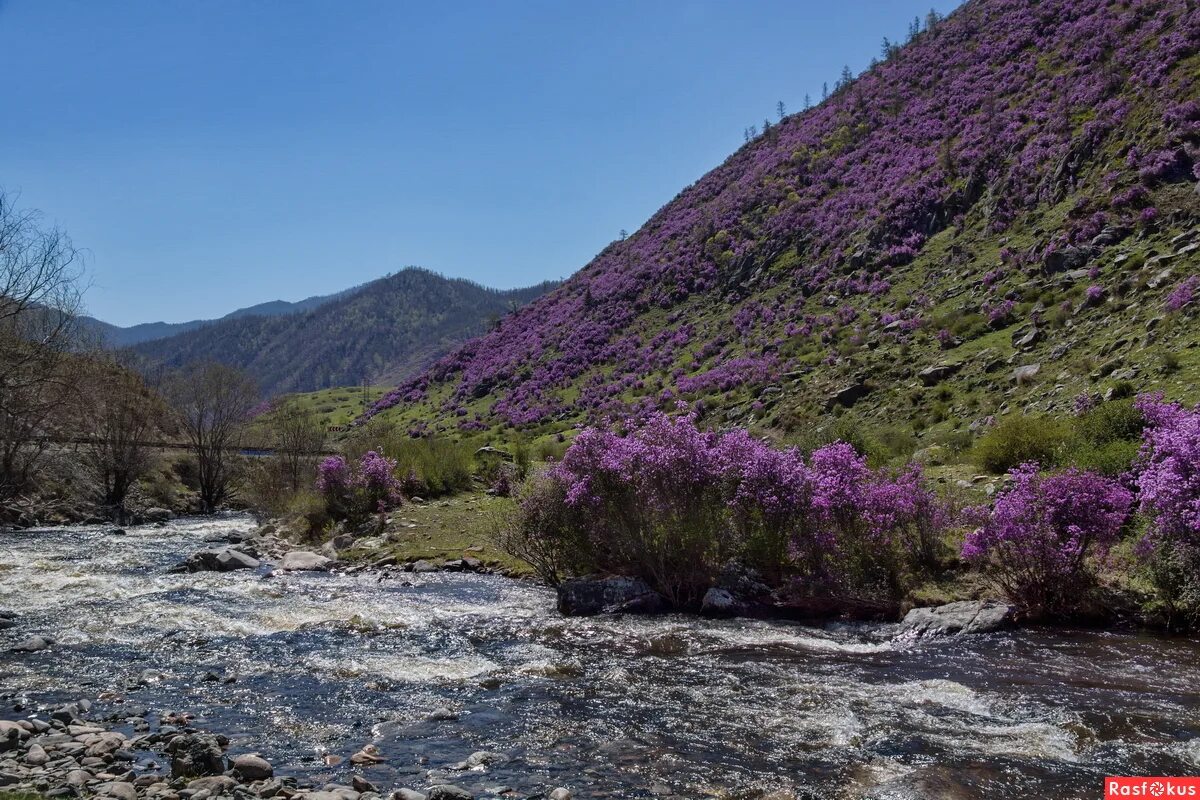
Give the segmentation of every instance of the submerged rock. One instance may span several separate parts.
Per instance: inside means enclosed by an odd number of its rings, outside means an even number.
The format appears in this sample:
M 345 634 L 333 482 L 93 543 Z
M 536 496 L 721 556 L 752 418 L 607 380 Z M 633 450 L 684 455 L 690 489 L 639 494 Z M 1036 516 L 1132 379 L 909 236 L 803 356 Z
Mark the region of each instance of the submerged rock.
M 204 734 L 182 734 L 172 739 L 167 749 L 172 756 L 171 767 L 172 778 L 218 776 L 225 771 L 225 761 L 222 748 L 216 736 Z
M 566 580 L 557 587 L 559 612 L 569 616 L 589 616 L 604 613 L 660 613 L 668 609 L 669 605 L 665 598 L 640 579 L 618 576 L 604 578 L 588 577 Z
M 1012 606 L 995 601 L 959 601 L 936 607 L 917 608 L 910 610 L 901 623 L 899 635 L 909 637 L 938 636 L 983 633 L 998 630 L 1011 625 L 1014 611 Z

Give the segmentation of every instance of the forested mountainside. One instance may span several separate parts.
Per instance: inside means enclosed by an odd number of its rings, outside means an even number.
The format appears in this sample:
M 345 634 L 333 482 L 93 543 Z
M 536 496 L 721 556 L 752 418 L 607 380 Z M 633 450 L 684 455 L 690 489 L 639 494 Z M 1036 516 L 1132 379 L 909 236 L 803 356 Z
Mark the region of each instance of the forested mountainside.
M 1200 371 L 1196 314 L 1200 149 L 1200 11 L 1195 0 L 972 0 L 857 78 L 841 80 L 827 101 L 772 125 L 660 210 L 629 239 L 613 243 L 568 281 L 388 394 L 372 411 L 416 424 L 438 413 L 444 427 L 481 430 L 501 423 L 547 430 L 697 401 L 729 420 L 788 429 L 831 410 L 919 431 L 968 425 L 1001 411 L 1067 409 L 1081 393 L 1157 389 L 1194 400 Z
M 410 268 L 374 281 L 303 313 L 274 316 L 243 316 L 227 318 L 172 337 L 136 345 L 135 351 L 153 363 L 174 367 L 209 359 L 247 370 L 267 395 L 373 382 L 398 381 L 416 372 L 464 340 L 485 331 L 489 325 L 552 288 L 554 283 L 507 291 L 493 290 L 465 280 L 447 278 L 424 269 Z
M 350 289 L 335 294 L 310 297 L 296 302 L 278 300 L 265 302 L 233 311 L 216 320 L 194 320 L 177 323 L 158 322 L 142 323 L 125 327 L 114 325 L 92 317 L 82 316 L 79 321 L 82 330 L 96 339 L 100 344 L 112 348 L 130 347 L 148 341 L 165 338 L 189 331 L 217 322 L 250 316 L 276 316 L 298 313 L 315 308 L 356 289 Z

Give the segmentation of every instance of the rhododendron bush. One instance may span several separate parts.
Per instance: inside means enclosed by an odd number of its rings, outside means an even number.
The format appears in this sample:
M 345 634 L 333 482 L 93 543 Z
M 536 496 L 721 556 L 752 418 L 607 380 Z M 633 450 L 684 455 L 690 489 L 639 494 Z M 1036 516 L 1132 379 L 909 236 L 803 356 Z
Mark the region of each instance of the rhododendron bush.
M 786 578 L 833 593 L 897 598 L 904 575 L 932 566 L 947 514 L 915 466 L 897 475 L 874 469 L 849 445 L 839 442 L 817 449 L 807 459 L 798 451 L 776 449 L 740 430 L 720 434 L 698 428 L 694 414 L 672 418 L 657 412 L 624 435 L 600 429 L 586 429 L 552 468 L 522 498 L 523 545 L 555 568 L 542 572 L 555 581 L 557 568 L 568 565 L 642 577 L 678 606 L 695 605 L 726 562 L 743 559 L 776 583 Z
M 963 557 L 989 569 L 1009 598 L 1031 616 L 1075 611 L 1085 603 L 1095 580 L 1094 561 L 1114 544 L 1128 516 L 1134 498 L 1119 482 L 1091 473 L 1073 470 L 1047 475 L 1040 474 L 1036 464 L 1026 464 L 1009 471 L 1012 485 L 997 498 L 991 510 L 979 510 L 986 518 L 983 525 L 967 536 L 962 549 Z
M 1200 626 L 1200 407 L 1189 409 L 1177 403 L 1167 403 L 1158 395 L 1140 397 L 1137 405 L 1147 420 L 1142 449 L 1135 470 L 1140 509 L 1150 520 L 1151 528 L 1139 548 L 1149 562 L 1151 576 L 1170 622 L 1180 621 L 1185 626 Z
M 328 512 L 332 518 L 359 522 L 373 514 L 383 512 L 402 503 L 402 483 L 395 477 L 396 461 L 373 451 L 368 451 L 356 463 L 351 463 L 341 456 L 329 456 L 318 465 L 316 487 L 326 499 Z

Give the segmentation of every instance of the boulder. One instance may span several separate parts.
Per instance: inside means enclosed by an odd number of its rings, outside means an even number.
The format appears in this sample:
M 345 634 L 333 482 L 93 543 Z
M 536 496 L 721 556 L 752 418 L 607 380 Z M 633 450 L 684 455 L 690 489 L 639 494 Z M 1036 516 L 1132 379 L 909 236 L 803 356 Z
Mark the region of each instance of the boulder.
M 474 800 L 474 795 L 468 791 L 455 785 L 447 784 L 441 784 L 430 787 L 427 793 L 427 800 Z
M 44 748 L 40 745 L 35 743 L 31 745 L 25 755 L 24 759 L 25 763 L 34 766 L 42 766 L 49 762 L 50 758 Z
M 427 800 L 427 796 L 423 793 L 405 788 L 401 788 L 392 793 L 389 800 Z
M 589 616 L 604 613 L 657 613 L 667 610 L 669 603 L 643 580 L 620 576 L 607 577 L 585 577 L 566 580 L 557 587 L 559 612 L 569 616 Z
M 184 561 L 171 568 L 170 573 L 189 573 L 209 571 L 220 572 L 225 572 L 243 569 L 257 569 L 261 563 L 255 558 L 239 549 L 233 548 L 225 548 L 218 550 L 204 550 L 193 553 Z
M 981 633 L 999 630 L 1012 624 L 1013 610 L 1011 606 L 995 601 L 960 601 L 936 607 L 915 608 L 908 612 L 900 625 L 899 635 L 910 638 Z
M 933 386 L 950 377 L 960 370 L 962 364 L 955 364 L 942 363 L 921 369 L 916 375 L 924 386 Z
M 1043 332 L 1035 327 L 1019 330 L 1012 335 L 1012 343 L 1013 347 L 1023 350 L 1028 349 L 1033 347 L 1043 339 Z
M 118 800 L 137 800 L 137 790 L 133 784 L 125 781 L 115 781 L 109 783 L 103 784 L 98 787 L 98 793 L 105 796 L 115 798 Z
M 148 523 L 155 523 L 168 521 L 174 517 L 173 513 L 166 509 L 158 507 L 151 507 L 142 512 L 139 516 L 143 520 Z
M 0 630 L 8 629 L 16 626 L 16 622 L 17 616 L 15 612 L 4 610 L 0 610 Z
M 213 795 L 218 795 L 231 792 L 238 783 L 235 779 L 226 775 L 211 775 L 192 780 L 187 783 L 187 789 L 193 792 L 206 791 Z
M 834 392 L 826 401 L 826 410 L 831 410 L 836 406 L 850 407 L 873 391 L 873 387 L 866 382 L 860 381 L 841 388 Z
M 1073 246 L 1069 246 L 1051 252 L 1046 255 L 1043 262 L 1043 271 L 1049 275 L 1085 268 L 1091 254 L 1085 249 Z
M 414 562 L 411 566 L 411 571 L 415 573 L 428 573 L 437 572 L 439 568 L 434 564 L 427 560 L 422 559 Z
M 1015 368 L 1012 373 L 1013 381 L 1019 385 L 1026 383 L 1033 379 L 1039 372 L 1041 366 L 1039 362 L 1033 364 L 1025 365 Z
M 41 635 L 34 635 L 23 640 L 9 649 L 13 652 L 36 652 L 47 649 L 55 643 L 52 638 Z
M 320 554 L 309 551 L 294 550 L 285 553 L 279 564 L 280 569 L 287 571 L 328 571 L 336 561 Z
M 248 782 L 273 778 L 273 767 L 268 761 L 254 754 L 236 756 L 232 761 L 232 773 L 240 780 Z
M 167 751 L 171 756 L 171 772 L 173 778 L 220 776 L 225 770 L 225 761 L 222 748 L 216 736 L 205 734 L 182 734 L 172 739 L 168 745 Z
M 572 800 L 572 794 L 566 787 L 558 787 L 550 792 L 548 796 L 548 800 Z
M 741 616 L 745 614 L 745 605 L 727 589 L 712 587 L 707 591 L 702 600 L 701 607 L 701 613 L 706 616 L 725 617 Z

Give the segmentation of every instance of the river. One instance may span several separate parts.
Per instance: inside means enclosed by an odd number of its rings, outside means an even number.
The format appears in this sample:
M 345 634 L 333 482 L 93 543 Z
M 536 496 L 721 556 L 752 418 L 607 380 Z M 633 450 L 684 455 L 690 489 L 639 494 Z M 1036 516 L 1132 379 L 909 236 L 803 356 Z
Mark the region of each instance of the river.
M 12 708 L 117 694 L 130 706 L 195 713 L 200 726 L 230 736 L 233 751 L 260 751 L 281 772 L 319 783 L 348 780 L 351 765 L 325 766 L 325 753 L 346 756 L 373 742 L 389 760 L 364 772 L 380 787 L 421 787 L 440 775 L 483 796 L 508 786 L 524 797 L 562 785 L 579 797 L 754 797 L 783 788 L 790 798 L 1098 798 L 1104 774 L 1200 774 L 1200 641 L 1093 631 L 1022 631 L 916 643 L 893 641 L 893 625 L 851 625 L 817 628 L 782 622 L 698 619 L 684 616 L 565 619 L 556 614 L 553 592 L 529 583 L 471 574 L 438 574 L 382 579 L 377 575 L 216 573 L 168 574 L 166 569 L 212 538 L 253 527 L 248 517 L 229 517 L 132 528 L 123 536 L 88 527 L 0 533 L 0 606 L 20 613 L 17 628 L 0 632 L 0 716 L 16 716 Z M 18 655 L 7 647 L 32 633 L 48 633 L 58 644 L 46 651 Z M 504 755 L 486 770 L 458 772 L 452 766 L 481 749 Z

